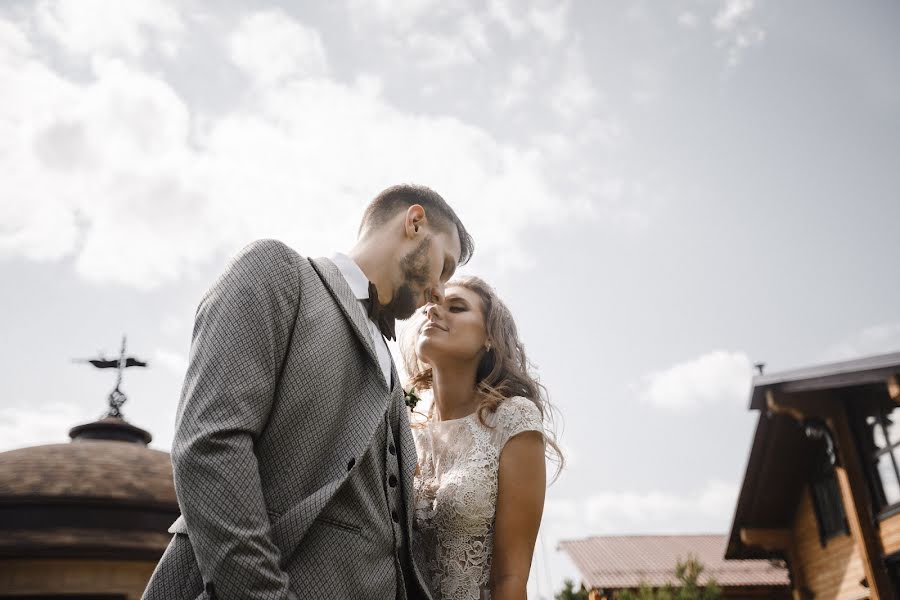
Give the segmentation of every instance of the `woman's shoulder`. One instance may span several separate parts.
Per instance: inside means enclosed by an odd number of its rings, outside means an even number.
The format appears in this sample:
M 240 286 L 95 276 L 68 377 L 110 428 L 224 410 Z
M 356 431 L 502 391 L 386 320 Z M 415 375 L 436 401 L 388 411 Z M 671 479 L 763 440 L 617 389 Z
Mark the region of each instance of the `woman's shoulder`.
M 515 417 L 524 415 L 533 417 L 536 416 L 540 418 L 541 414 L 540 410 L 536 403 L 526 397 L 516 396 L 501 401 L 496 410 L 498 415 L 506 418 Z
M 540 409 L 535 402 L 527 398 L 521 397 L 515 397 L 504 400 L 500 403 L 495 412 L 494 426 L 496 430 L 496 439 L 500 446 L 504 445 L 507 440 L 519 433 L 526 431 L 534 431 L 543 432 L 543 419 Z

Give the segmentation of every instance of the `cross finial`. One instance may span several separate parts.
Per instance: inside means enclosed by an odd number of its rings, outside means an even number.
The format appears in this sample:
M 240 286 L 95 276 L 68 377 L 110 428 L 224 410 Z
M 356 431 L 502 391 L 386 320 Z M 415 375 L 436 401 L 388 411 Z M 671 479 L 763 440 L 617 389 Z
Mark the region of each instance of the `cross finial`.
M 139 360 L 133 357 L 126 357 L 126 336 L 123 335 L 120 353 L 118 359 L 107 359 L 103 357 L 95 359 L 80 360 L 76 362 L 87 362 L 100 369 L 113 368 L 117 368 L 117 375 L 116 384 L 114 388 L 110 393 L 108 397 L 109 408 L 106 415 L 108 417 L 122 418 L 121 407 L 127 400 L 127 396 L 120 388 L 123 379 L 124 369 L 131 367 L 147 367 L 147 362 Z

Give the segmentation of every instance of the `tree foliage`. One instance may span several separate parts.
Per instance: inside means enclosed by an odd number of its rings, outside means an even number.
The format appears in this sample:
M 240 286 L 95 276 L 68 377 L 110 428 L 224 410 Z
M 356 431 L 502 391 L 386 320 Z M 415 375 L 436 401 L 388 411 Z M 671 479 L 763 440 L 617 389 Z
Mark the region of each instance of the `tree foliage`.
M 702 564 L 694 555 L 689 555 L 685 561 L 678 560 L 675 570 L 676 584 L 668 584 L 659 588 L 653 588 L 643 583 L 637 591 L 625 590 L 617 594 L 616 600 L 720 600 L 722 597 L 720 588 L 716 584 L 714 580 L 710 579 L 704 584 L 700 584 L 700 577 L 704 569 Z
M 564 588 L 555 595 L 555 600 L 588 600 L 589 595 L 587 591 L 583 590 L 574 590 L 574 583 L 569 579 L 564 579 Z

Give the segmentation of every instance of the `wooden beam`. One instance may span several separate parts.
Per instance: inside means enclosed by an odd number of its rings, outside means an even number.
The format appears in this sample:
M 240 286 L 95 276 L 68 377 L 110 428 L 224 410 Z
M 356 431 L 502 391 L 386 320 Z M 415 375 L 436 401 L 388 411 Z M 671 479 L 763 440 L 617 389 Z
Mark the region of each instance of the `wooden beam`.
M 789 416 L 798 421 L 801 422 L 805 419 L 806 415 L 801 411 L 795 407 L 789 406 L 779 401 L 775 394 L 774 390 L 770 388 L 765 391 L 766 403 L 768 410 L 775 414 L 781 414 Z
M 793 535 L 791 529 L 740 528 L 740 540 L 744 545 L 757 547 L 769 552 L 778 552 L 786 559 L 791 574 L 792 588 L 792 599 L 797 600 L 808 600 L 810 596 L 804 571 L 798 554 Z
M 895 374 L 888 377 L 887 384 L 887 388 L 889 395 L 894 402 L 900 404 L 900 377 Z
M 740 528 L 740 541 L 745 545 L 758 547 L 767 551 L 789 551 L 792 543 L 792 537 L 790 529 Z
M 835 471 L 852 537 L 859 552 L 869 590 L 869 600 L 887 600 L 894 597 L 892 587 L 882 559 L 883 549 L 877 532 L 875 528 L 871 501 L 861 460 L 851 431 L 847 419 L 845 407 L 838 402 L 827 420 L 829 427 L 833 432 L 838 451 L 842 459 Z

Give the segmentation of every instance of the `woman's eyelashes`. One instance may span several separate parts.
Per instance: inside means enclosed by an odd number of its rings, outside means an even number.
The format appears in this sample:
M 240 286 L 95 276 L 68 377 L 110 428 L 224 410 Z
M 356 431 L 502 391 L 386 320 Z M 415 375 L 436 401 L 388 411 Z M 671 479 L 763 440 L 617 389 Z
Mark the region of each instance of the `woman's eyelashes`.
M 447 312 L 463 312 L 469 309 L 468 307 L 462 304 L 458 303 L 454 303 L 447 307 Z M 424 316 L 428 316 L 429 309 L 434 305 L 426 305 L 420 309 L 420 313 Z

